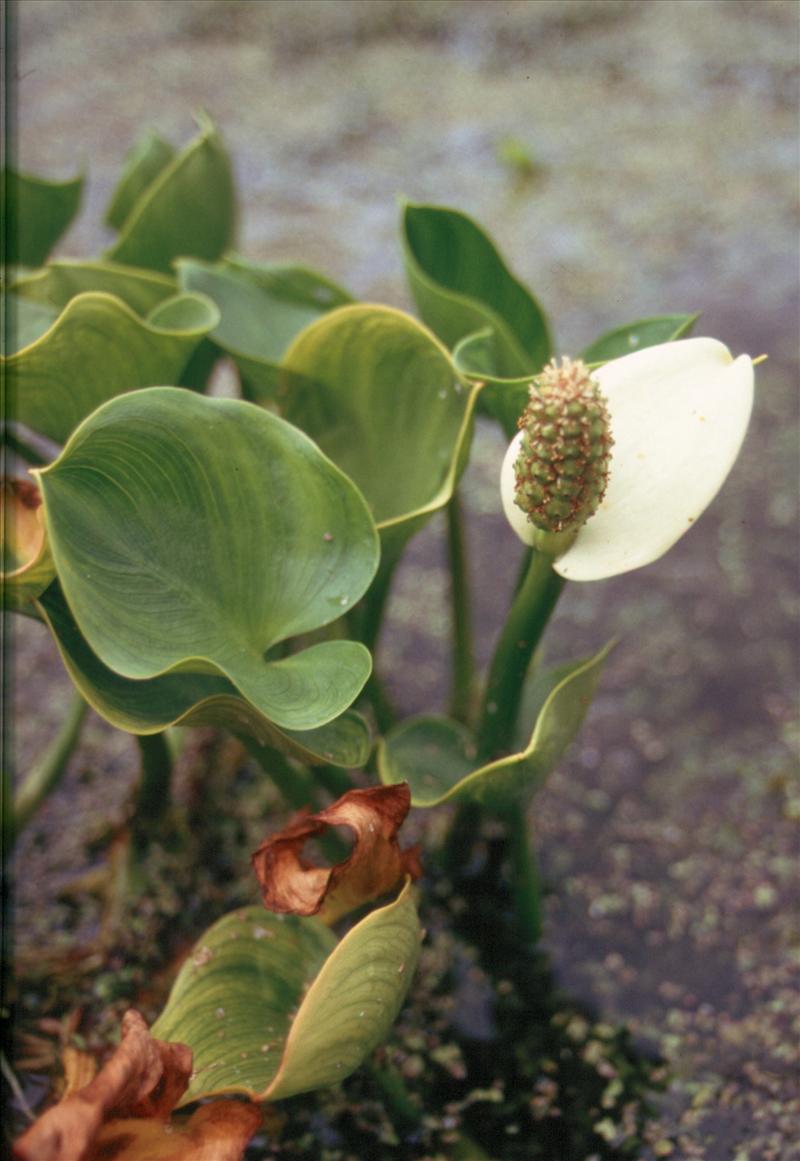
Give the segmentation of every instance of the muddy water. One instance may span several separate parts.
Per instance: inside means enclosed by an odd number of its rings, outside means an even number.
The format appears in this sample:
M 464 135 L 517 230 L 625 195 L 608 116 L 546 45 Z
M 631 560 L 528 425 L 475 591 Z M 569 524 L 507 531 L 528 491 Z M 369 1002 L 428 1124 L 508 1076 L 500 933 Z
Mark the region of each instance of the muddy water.
M 660 1045 L 676 1075 L 662 1115 L 679 1157 L 784 1159 L 799 1156 L 800 1116 L 796 1079 L 800 1001 L 796 899 L 800 791 L 797 780 L 797 409 L 796 404 L 798 7 L 780 0 L 675 3 L 604 0 L 513 2 L 158 0 L 21 0 L 18 6 L 17 117 L 19 164 L 55 176 L 86 167 L 92 178 L 84 212 L 61 250 L 90 255 L 107 241 L 98 222 L 126 149 L 146 124 L 179 141 L 189 137 L 191 110 L 204 106 L 218 121 L 231 148 L 242 193 L 240 248 L 255 259 L 303 260 L 342 282 L 361 298 L 409 307 L 396 240 L 397 196 L 458 205 L 481 220 L 552 316 L 560 352 L 573 352 L 605 328 L 654 313 L 703 310 L 700 329 L 754 355 L 766 351 L 753 427 L 735 474 L 698 527 L 658 564 L 626 578 L 568 589 L 550 635 L 554 658 L 590 651 L 613 634 L 621 637 L 582 738 L 537 801 L 534 820 L 550 894 L 547 941 L 566 985 Z M 445 670 L 438 642 L 448 617 L 438 563 L 441 530 L 435 525 L 414 544 L 397 589 L 383 658 L 395 693 L 408 711 L 441 704 Z M 24 844 L 18 917 L 23 927 L 37 909 L 36 892 L 82 856 L 83 837 L 70 826 L 77 802 L 93 802 L 92 773 L 111 760 L 117 775 L 104 810 L 120 811 L 134 755 L 123 739 L 107 759 L 95 731 L 70 776 Z M 503 445 L 483 428 L 465 486 L 481 653 L 486 658 L 516 568 L 517 545 L 497 515 L 495 480 Z M 60 716 L 65 690 L 35 625 L 20 635 L 17 735 L 24 765 Z M 502 141 L 519 141 L 529 161 L 521 171 L 503 160 Z

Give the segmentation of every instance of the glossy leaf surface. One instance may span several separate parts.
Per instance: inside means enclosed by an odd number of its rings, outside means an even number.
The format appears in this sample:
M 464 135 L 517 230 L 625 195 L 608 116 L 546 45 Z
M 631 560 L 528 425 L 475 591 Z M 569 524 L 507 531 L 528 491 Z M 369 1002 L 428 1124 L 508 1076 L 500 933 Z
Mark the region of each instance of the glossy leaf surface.
M 194 1074 L 183 1102 L 222 1093 L 242 1093 L 259 1100 L 279 1099 L 337 1083 L 351 1073 L 386 1036 L 403 1002 L 418 959 L 421 932 L 411 889 L 407 886 L 395 903 L 372 912 L 338 943 L 332 932 L 315 918 L 273 915 L 260 907 L 247 907 L 226 916 L 206 932 L 179 973 L 165 1009 L 154 1026 L 153 1035 L 189 1045 L 194 1053 Z
M 367 650 L 352 641 L 326 641 L 276 661 L 267 655 L 275 644 L 332 622 L 356 602 L 370 582 L 377 565 L 378 545 L 373 523 L 358 490 L 301 432 L 261 409 L 241 401 L 205 398 L 177 388 L 155 388 L 118 397 L 91 415 L 77 430 L 56 462 L 39 473 L 53 555 L 66 599 L 86 640 L 104 664 L 122 676 L 141 680 L 178 670 L 223 675 L 265 716 L 285 729 L 310 730 L 336 718 L 356 698 L 372 667 Z
M 464 387 L 445 348 L 411 317 L 389 307 L 354 305 L 331 312 L 301 333 L 286 354 L 283 365 L 287 374 L 278 400 L 287 418 L 314 438 L 322 449 L 360 486 L 382 534 L 403 539 L 429 515 L 446 504 L 453 492 L 470 437 L 475 388 Z
M 174 259 L 181 256 L 192 256 L 214 261 L 232 244 L 235 224 L 235 205 L 231 164 L 221 139 L 210 121 L 201 116 L 199 135 L 168 164 L 159 173 L 137 198 L 129 212 L 117 242 L 107 253 L 108 258 L 118 263 L 168 272 Z
M 578 731 L 589 705 L 604 662 L 610 650 L 610 644 L 590 658 L 560 666 L 542 675 L 531 702 L 536 714 L 534 730 L 527 744 L 517 753 L 484 765 L 476 763 L 474 744 L 468 732 L 459 724 L 443 718 L 427 717 L 411 719 L 395 728 L 381 743 L 379 751 L 379 770 L 382 781 L 387 784 L 405 780 L 410 782 L 413 806 L 430 807 L 446 802 L 469 800 L 481 803 L 491 810 L 502 812 L 526 801 L 540 786 L 555 766 Z
M 467 215 L 444 207 L 405 204 L 401 228 L 407 272 L 412 293 L 423 321 L 451 348 L 468 335 L 489 327 L 495 335 L 494 355 L 496 375 L 504 377 L 521 376 L 539 370 L 550 357 L 551 343 L 546 319 L 539 305 L 530 293 L 510 272 L 488 235 Z
M 137 388 L 177 380 L 195 347 L 215 323 L 218 315 L 213 303 L 199 296 L 182 295 L 167 310 L 162 302 L 154 322 L 142 319 L 120 300 L 108 294 L 86 293 L 72 299 L 50 328 L 31 344 L 4 360 L 13 417 L 56 442 L 63 442 L 80 421 L 101 404 L 117 395 Z
M 6 199 L 4 210 L 5 224 L 4 239 L 5 245 L 4 260 L 9 265 L 40 266 L 67 228 L 77 212 L 81 201 L 84 179 L 79 177 L 65 181 L 53 181 L 8 170 L 0 176 Z
M 637 350 L 686 337 L 690 334 L 695 322 L 700 318 L 698 314 L 677 314 L 643 319 L 615 329 L 601 336 L 581 352 L 580 358 L 589 365 L 603 363 L 629 354 Z
M 230 257 L 214 265 L 188 260 L 178 263 L 179 278 L 183 289 L 207 294 L 220 309 L 220 321 L 212 334 L 213 341 L 234 359 L 242 377 L 247 396 L 260 401 L 272 398 L 278 386 L 278 366 L 292 340 L 307 326 L 329 310 L 352 301 L 346 291 L 312 271 L 299 267 L 250 263 L 238 257 Z
M 121 676 L 104 664 L 91 649 L 78 628 L 58 585 L 54 584 L 40 596 L 37 606 L 51 630 L 68 673 L 86 701 L 113 726 L 135 734 L 150 734 L 160 732 L 172 726 L 213 726 L 254 737 L 261 745 L 270 746 L 311 765 L 325 763 L 354 768 L 366 763 L 371 747 L 369 729 L 363 717 L 350 710 L 319 728 L 305 731 L 280 729 L 246 700 L 226 678 L 212 674 L 172 673 L 144 680 L 135 680 Z
M 177 285 L 174 280 L 156 272 L 128 267 L 105 261 L 76 261 L 64 260 L 50 263 L 42 269 L 29 274 L 13 283 L 12 290 L 23 299 L 62 310 L 71 299 L 82 293 L 97 292 L 116 296 L 142 317 L 147 316 L 158 304 L 176 293 Z

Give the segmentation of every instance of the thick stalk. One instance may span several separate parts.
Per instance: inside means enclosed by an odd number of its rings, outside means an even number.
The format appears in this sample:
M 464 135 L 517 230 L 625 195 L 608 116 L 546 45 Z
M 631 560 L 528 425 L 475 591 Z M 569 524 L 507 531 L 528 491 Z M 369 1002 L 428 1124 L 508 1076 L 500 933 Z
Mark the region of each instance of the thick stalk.
M 542 930 L 541 901 L 541 887 L 536 856 L 532 848 L 527 812 L 522 808 L 504 814 L 507 838 L 508 852 L 511 864 L 511 885 L 519 935 L 531 946 L 539 942 Z
M 534 550 L 524 579 L 514 599 L 491 662 L 477 736 L 479 754 L 483 760 L 491 760 L 512 749 L 525 679 L 532 656 L 540 641 L 564 584 L 564 580 L 552 569 L 552 558 Z
M 34 766 L 14 796 L 14 828 L 16 837 L 20 834 L 45 799 L 58 783 L 64 772 L 77 744 L 88 707 L 83 697 L 76 692 L 59 732 L 40 761 Z
M 377 726 L 382 735 L 389 731 L 395 720 L 395 714 L 389 698 L 377 673 L 374 668 L 376 647 L 396 565 L 399 557 L 396 553 L 384 553 L 379 568 L 370 588 L 349 618 L 351 630 L 358 640 L 368 648 L 373 658 L 373 671 L 363 692 L 371 703 Z
M 149 735 L 138 735 L 136 739 L 139 747 L 141 773 L 132 826 L 134 845 L 140 847 L 147 845 L 153 833 L 165 820 L 172 803 L 172 757 L 166 735 L 162 732 Z
M 450 570 L 452 624 L 452 680 L 450 712 L 452 717 L 464 723 L 468 721 L 471 705 L 471 697 L 474 678 L 474 651 L 472 630 L 470 589 L 467 567 L 462 509 L 458 493 L 454 492 L 447 506 L 447 541 Z

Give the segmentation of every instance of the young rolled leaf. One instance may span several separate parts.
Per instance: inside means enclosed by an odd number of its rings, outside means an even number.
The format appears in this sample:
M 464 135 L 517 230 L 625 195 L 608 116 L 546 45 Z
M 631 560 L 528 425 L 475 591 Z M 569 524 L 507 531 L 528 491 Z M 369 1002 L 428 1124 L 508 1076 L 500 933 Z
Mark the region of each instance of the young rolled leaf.
M 349 609 L 368 587 L 378 564 L 378 540 L 373 521 L 357 488 L 301 432 L 260 408 L 237 400 L 209 399 L 178 388 L 153 388 L 118 397 L 97 410 L 78 428 L 55 463 L 39 472 L 49 537 L 62 589 L 82 635 L 102 663 L 122 677 L 142 680 L 182 671 L 226 677 L 252 706 L 283 730 L 312 730 L 333 720 L 352 703 L 369 675 L 372 660 L 364 646 L 345 640 L 326 641 L 276 660 L 270 651 L 280 642 L 329 624 Z
M 449 348 L 453 348 L 463 338 L 488 327 L 494 334 L 494 373 L 501 377 L 518 377 L 536 372 L 551 356 L 551 343 L 547 322 L 539 305 L 530 293 L 511 273 L 489 237 L 473 220 L 463 213 L 443 207 L 407 203 L 403 208 L 401 231 L 407 273 L 412 294 L 422 318 Z
M 215 265 L 188 260 L 177 263 L 180 285 L 186 290 L 205 294 L 216 303 L 220 311 L 220 319 L 211 336 L 216 344 L 234 360 L 240 373 L 246 397 L 261 402 L 271 399 L 277 390 L 279 364 L 292 340 L 307 326 L 329 310 L 352 302 L 351 295 L 324 277 L 302 267 L 251 263 L 237 256 L 229 256 Z
M 115 230 L 120 231 L 140 198 L 175 157 L 175 148 L 153 131 L 148 131 L 133 147 L 126 158 L 122 174 L 105 214 L 105 222 Z
M 410 883 L 393 903 L 378 909 L 356 924 L 338 944 L 332 931 L 316 918 L 274 915 L 258 907 L 246 907 L 223 918 L 206 932 L 180 971 L 166 1007 L 153 1028 L 154 1034 L 188 1044 L 193 1050 L 194 1073 L 182 1103 L 224 1093 L 241 1093 L 255 1100 L 275 1100 L 338 1083 L 355 1070 L 386 1037 L 407 993 L 418 960 L 421 931 Z
M 240 1161 L 247 1144 L 261 1123 L 261 1112 L 254 1105 L 237 1102 L 217 1102 L 199 1109 L 189 1118 L 167 1118 L 186 1089 L 192 1066 L 191 1051 L 184 1045 L 153 1040 L 141 1015 L 130 1009 L 123 1018 L 121 1043 L 98 1074 L 92 1057 L 68 1047 L 64 1053 L 66 1090 L 59 1103 L 44 1113 L 12 1147 L 16 1161 L 218 1161 Z
M 249 737 L 310 765 L 327 763 L 352 768 L 362 767 L 369 757 L 372 742 L 366 721 L 351 709 L 318 728 L 305 731 L 282 729 L 247 701 L 227 678 L 211 674 L 171 673 L 147 680 L 132 680 L 115 673 L 99 659 L 82 636 L 57 583 L 41 595 L 35 606 L 51 630 L 67 671 L 86 701 L 103 717 L 117 728 L 141 735 L 157 734 L 172 726 L 217 726 Z
M 466 459 L 476 388 L 463 385 L 447 352 L 432 335 L 409 316 L 387 306 L 355 305 L 334 310 L 304 330 L 288 349 L 282 364 L 285 374 L 279 402 L 285 417 L 313 437 L 322 449 L 358 484 L 369 505 L 385 545 L 402 543 L 449 500 Z
M 402 722 L 379 743 L 378 759 L 379 773 L 384 785 L 404 780 L 410 783 L 413 807 L 431 807 L 454 801 L 475 801 L 498 813 L 524 806 L 554 768 L 577 733 L 590 703 L 603 665 L 612 647 L 612 642 L 593 656 L 580 661 L 567 663 L 541 675 L 533 700 L 535 726 L 529 740 L 519 752 L 486 764 L 480 764 L 473 738 L 463 726 L 444 718 L 422 717 Z
M 66 230 L 78 211 L 85 179 L 81 176 L 63 181 L 54 181 L 39 177 L 20 173 L 8 169 L 0 173 L 0 187 L 4 192 L 5 242 L 4 262 L 9 266 L 17 265 L 32 267 L 41 265 Z
M 200 131 L 196 138 L 157 174 L 133 201 L 116 243 L 107 252 L 107 258 L 122 264 L 168 272 L 175 257 L 188 256 L 214 261 L 233 244 L 235 224 L 235 201 L 231 163 L 221 139 L 210 120 L 204 114 L 197 118 Z M 132 178 L 128 174 L 123 201 L 128 198 Z
M 327 808 L 317 813 L 300 815 L 279 832 L 269 836 L 251 857 L 265 907 L 275 912 L 319 916 L 327 923 L 332 923 L 348 912 L 389 892 L 407 875 L 414 879 L 421 877 L 418 847 L 400 850 L 397 834 L 410 808 L 409 786 L 402 784 L 351 790 Z M 308 840 L 324 834 L 328 827 L 345 826 L 354 833 L 354 846 L 348 858 L 329 868 L 312 865 L 303 858 L 303 849 Z
M 12 417 L 61 444 L 82 419 L 105 401 L 133 389 L 177 380 L 195 348 L 215 324 L 219 315 L 214 304 L 202 296 L 185 295 L 174 298 L 167 314 L 164 302 L 160 303 L 152 320 L 144 320 L 117 298 L 104 293 L 84 293 L 72 299 L 50 328 L 33 343 L 3 360 Z
M 137 269 L 102 260 L 78 261 L 65 259 L 52 263 L 15 281 L 10 289 L 23 300 L 56 308 L 59 313 L 78 293 L 95 292 L 112 295 L 121 300 L 139 315 L 145 317 L 162 301 L 176 294 L 178 288 L 175 280 L 153 271 Z
M 55 576 L 55 569 L 47 541 L 39 490 L 31 481 L 20 479 L 3 479 L 2 484 L 2 581 L 3 607 L 23 610 L 46 589 Z
M 601 364 L 638 350 L 687 337 L 691 332 L 700 314 L 676 314 L 643 319 L 612 330 L 601 336 L 581 352 L 580 357 L 587 365 Z

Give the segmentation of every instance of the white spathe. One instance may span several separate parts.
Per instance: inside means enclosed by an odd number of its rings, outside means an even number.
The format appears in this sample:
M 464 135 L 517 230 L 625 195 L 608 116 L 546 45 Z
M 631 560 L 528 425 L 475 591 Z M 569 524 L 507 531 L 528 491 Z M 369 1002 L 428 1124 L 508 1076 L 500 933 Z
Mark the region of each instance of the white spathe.
M 608 404 L 613 441 L 607 491 L 598 510 L 579 531 L 573 543 L 554 564 L 556 572 L 572 581 L 601 580 L 649 564 L 664 554 L 689 529 L 714 498 L 732 468 L 744 440 L 752 408 L 754 383 L 753 363 L 745 354 L 734 360 L 726 346 L 711 338 L 692 338 L 650 347 L 612 361 L 592 372 Z M 501 493 L 505 514 L 515 532 L 527 545 L 533 543 L 536 530 L 514 503 L 514 464 L 519 451 L 521 432 L 510 444 L 501 472 Z

